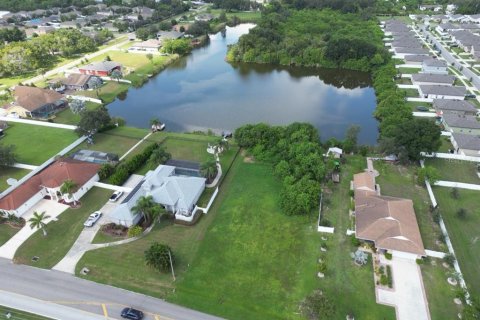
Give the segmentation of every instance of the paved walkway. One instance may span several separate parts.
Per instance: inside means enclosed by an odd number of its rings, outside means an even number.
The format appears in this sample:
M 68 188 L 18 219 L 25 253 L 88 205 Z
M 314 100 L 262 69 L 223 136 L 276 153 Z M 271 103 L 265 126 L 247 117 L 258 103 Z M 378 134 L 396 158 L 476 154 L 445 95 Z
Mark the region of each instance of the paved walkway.
M 394 286 L 394 290 L 389 290 L 377 288 L 376 291 L 378 303 L 394 306 L 396 310 L 397 320 L 430 320 L 428 305 L 425 293 L 420 269 L 414 259 L 399 258 L 394 256 L 391 261 L 385 261 L 391 265 Z
M 70 207 L 51 200 L 44 200 L 44 199 L 39 202 L 22 216 L 27 222 L 26 225 L 2 246 L 0 248 L 0 257 L 9 259 L 13 259 L 16 251 L 29 237 L 35 233 L 37 229 L 31 229 L 28 221 L 33 215 L 35 211 L 39 213 L 45 211 L 51 218 L 44 220 L 47 224 L 51 221 L 55 219 L 64 211 Z M 47 233 L 48 231 L 48 224 L 47 226 Z
M 206 187 L 211 188 L 216 187 L 219 181 L 222 176 L 222 170 L 221 166 L 219 162 L 217 162 L 217 174 L 214 180 L 210 184 L 206 184 Z

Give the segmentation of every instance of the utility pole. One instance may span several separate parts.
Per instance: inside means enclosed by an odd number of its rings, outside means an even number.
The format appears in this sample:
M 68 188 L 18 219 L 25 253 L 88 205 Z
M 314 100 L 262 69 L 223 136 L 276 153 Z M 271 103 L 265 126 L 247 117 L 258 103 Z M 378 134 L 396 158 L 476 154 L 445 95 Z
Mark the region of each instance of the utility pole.
M 176 282 L 176 279 L 173 267 L 172 259 L 170 250 L 168 250 L 170 262 L 171 270 L 174 282 L 175 280 Z

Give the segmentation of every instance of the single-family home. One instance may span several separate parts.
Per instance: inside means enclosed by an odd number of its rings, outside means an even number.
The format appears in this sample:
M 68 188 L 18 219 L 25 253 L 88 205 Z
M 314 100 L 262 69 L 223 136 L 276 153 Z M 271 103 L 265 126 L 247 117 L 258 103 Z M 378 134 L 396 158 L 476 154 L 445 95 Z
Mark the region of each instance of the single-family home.
M 454 132 L 451 137 L 451 141 L 457 153 L 462 155 L 469 156 L 480 157 L 480 136 L 478 135 L 459 133 Z
M 67 101 L 63 95 L 53 90 L 27 86 L 15 86 L 13 93 L 15 101 L 5 107 L 7 114 L 27 118 L 47 118 L 54 114 L 58 110 L 62 109 L 67 105 Z
M 119 63 L 112 61 L 103 61 L 99 62 L 95 62 L 84 66 L 79 67 L 78 69 L 81 74 L 86 74 L 100 76 L 100 77 L 104 76 L 108 76 L 115 70 L 121 71 L 121 66 Z
M 472 21 L 470 22 L 475 23 L 480 24 L 480 14 L 475 14 L 473 15 L 469 15 L 468 17 L 469 21 Z
M 436 74 L 448 74 L 448 66 L 446 62 L 438 60 L 439 59 L 427 59 L 429 60 L 424 60 L 422 63 L 422 71 L 423 73 Z
M 161 46 L 162 46 L 162 42 L 160 40 L 154 39 L 150 39 L 148 40 L 134 44 L 127 50 L 131 52 L 152 53 L 158 53 Z
M 207 22 L 213 20 L 214 18 L 215 17 L 211 14 L 207 13 L 203 13 L 195 16 L 195 20 L 198 21 L 203 21 Z
M 426 255 L 416 218 L 412 200 L 380 195 L 379 189 L 376 185 L 374 177 L 370 172 L 364 172 L 354 175 L 353 184 L 355 207 L 355 236 L 359 239 L 373 243 L 378 250 L 390 252 L 395 256 L 415 259 Z
M 396 48 L 393 48 L 393 53 L 394 51 L 395 56 L 401 59 L 404 59 L 406 55 L 423 55 L 427 56 L 430 54 L 429 51 L 423 48 L 411 48 L 400 47 Z
M 89 89 L 89 83 L 93 78 L 97 78 L 99 77 L 88 74 L 80 74 L 72 73 L 65 78 L 53 79 L 48 82 L 51 86 L 53 88 L 59 83 L 64 86 L 65 89 L 70 90 L 85 90 Z M 99 81 L 103 81 L 100 78 Z
M 434 29 L 442 36 L 446 36 L 448 35 L 450 30 L 458 30 L 459 28 L 448 22 L 446 23 L 440 24 Z
M 463 21 L 467 18 L 464 15 L 460 14 L 450 14 L 449 17 L 449 21 L 454 22 L 458 22 Z
M 459 100 L 463 100 L 467 91 L 465 87 L 456 86 L 440 85 L 419 85 L 419 92 L 421 97 L 432 99 L 446 99 Z
M 414 85 L 431 85 L 435 84 L 442 85 L 447 85 L 452 86 L 456 78 L 456 77 L 452 75 L 438 74 L 420 73 L 416 73 L 418 74 L 413 74 L 411 80 Z
M 132 8 L 132 13 L 131 13 L 127 15 L 126 16 L 127 19 L 135 21 L 139 20 L 139 16 L 141 16 L 144 20 L 147 19 L 151 18 L 153 15 L 154 9 L 153 9 L 146 7 L 136 7 Z
M 176 31 L 159 31 L 157 34 L 157 39 L 163 41 L 163 40 L 178 39 L 183 37 L 184 35 L 184 33 Z
M 403 38 L 405 39 L 398 40 L 394 40 L 391 45 L 394 48 L 422 48 L 422 44 L 416 39 Z
M 63 201 L 67 203 L 79 200 L 89 189 L 93 187 L 94 183 L 99 180 L 98 171 L 101 165 L 66 158 L 57 160 L 38 173 L 15 188 L 6 194 L 2 194 L 2 198 L 0 198 L 0 211 L 8 212 L 20 217 L 42 199 L 47 198 L 53 201 Z M 72 196 L 60 193 L 60 188 L 66 180 L 71 180 L 78 186 Z
M 70 157 L 76 160 L 93 163 L 100 164 L 106 164 L 104 163 L 114 164 L 118 163 L 119 159 L 118 155 L 113 153 L 109 153 L 98 151 L 88 150 L 82 149 L 77 151 Z
M 462 115 L 454 113 L 444 113 L 442 116 L 442 122 L 444 125 L 446 130 L 452 132 L 469 134 L 480 135 L 480 123 L 475 116 L 466 115 Z
M 136 224 L 140 221 L 141 216 L 131 210 L 135 206 L 138 199 L 143 196 L 152 196 L 154 201 L 162 206 L 168 211 L 174 213 L 177 220 L 189 221 L 193 221 L 193 211 L 198 200 L 205 188 L 205 183 L 206 179 L 202 177 L 190 176 L 178 174 L 176 167 L 165 165 L 160 165 L 155 170 L 147 172 L 145 177 L 129 194 L 120 205 L 115 208 L 111 215 L 111 219 L 116 223 L 129 227 Z
M 467 115 L 476 116 L 480 110 L 473 105 L 465 100 L 460 100 L 438 99 L 434 99 L 433 102 L 433 107 L 436 111 L 438 115 L 442 115 L 444 113 L 454 113 L 462 115 Z
M 432 59 L 432 57 L 427 55 L 405 55 L 404 58 L 406 64 L 415 65 L 422 65 L 423 61 Z
M 430 11 L 439 12 L 443 10 L 443 9 L 442 5 L 420 5 L 419 8 L 422 11 Z

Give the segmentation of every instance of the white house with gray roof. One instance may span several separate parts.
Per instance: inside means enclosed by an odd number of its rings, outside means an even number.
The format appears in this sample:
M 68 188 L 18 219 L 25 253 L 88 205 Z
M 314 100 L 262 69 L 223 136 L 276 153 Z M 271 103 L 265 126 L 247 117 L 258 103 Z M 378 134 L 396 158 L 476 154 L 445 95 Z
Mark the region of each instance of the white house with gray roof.
M 465 87 L 454 86 L 442 85 L 419 85 L 419 91 L 420 95 L 424 98 L 435 99 L 446 99 L 459 100 L 463 100 L 467 91 Z
M 427 55 L 406 55 L 404 58 L 406 64 L 415 65 L 422 65 L 423 61 L 432 59 L 432 57 Z
M 438 99 L 434 99 L 433 102 L 433 107 L 436 111 L 440 115 L 447 112 L 454 113 L 462 115 L 468 115 L 475 116 L 478 114 L 479 110 L 470 103 L 465 100 L 458 100 Z
M 401 47 L 392 48 L 396 58 L 404 59 L 406 55 L 424 55 L 428 56 L 429 55 L 429 51 L 423 48 L 415 48 Z
M 463 154 L 461 155 L 469 156 L 480 157 L 480 136 L 478 135 L 467 134 L 459 133 L 453 133 L 451 137 L 451 142 L 458 154 Z
M 451 75 L 437 74 L 423 73 L 419 73 L 417 74 L 413 74 L 411 79 L 413 84 L 416 85 L 432 85 L 436 84 L 441 85 L 445 85 L 452 86 L 455 80 L 455 76 Z
M 166 210 L 175 214 L 176 219 L 187 221 L 193 221 L 193 211 L 197 202 L 205 188 L 205 178 L 180 175 L 176 174 L 176 167 L 165 165 L 160 165 L 155 170 L 147 172 L 146 176 L 111 214 L 111 219 L 116 223 L 129 227 L 137 223 L 142 218 L 131 210 L 135 206 L 138 199 L 143 196 L 151 196 L 155 202 L 163 206 Z
M 422 71 L 423 73 L 436 74 L 448 74 L 448 66 L 446 62 L 438 60 L 439 59 L 427 59 L 429 60 L 424 60 L 422 63 Z
M 444 125 L 446 130 L 455 133 L 462 133 L 467 134 L 480 135 L 480 122 L 478 122 L 475 116 L 463 115 L 452 113 L 444 113 L 442 117 L 442 122 Z

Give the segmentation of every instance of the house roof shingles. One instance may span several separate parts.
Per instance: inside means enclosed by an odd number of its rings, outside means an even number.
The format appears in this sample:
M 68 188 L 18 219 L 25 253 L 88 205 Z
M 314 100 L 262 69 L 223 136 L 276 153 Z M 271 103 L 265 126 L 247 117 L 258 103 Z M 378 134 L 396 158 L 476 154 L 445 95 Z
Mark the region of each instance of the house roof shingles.
M 478 122 L 475 116 L 463 115 L 461 115 L 453 113 L 445 113 L 442 117 L 445 123 L 450 127 L 469 129 L 480 129 L 480 122 Z
M 120 67 L 122 66 L 118 63 L 113 61 L 100 61 L 102 62 L 98 62 L 92 63 L 78 68 L 81 70 L 103 71 L 107 71 L 108 72 L 116 68 Z
M 464 87 L 453 86 L 441 85 L 420 85 L 420 89 L 423 94 L 430 94 L 446 96 L 456 96 L 461 97 L 465 96 L 466 92 L 466 88 Z
M 33 111 L 45 105 L 62 99 L 63 95 L 53 90 L 43 89 L 35 87 L 23 86 L 15 86 L 14 93 L 16 104 L 20 106 L 29 111 Z
M 478 110 L 473 105 L 468 102 L 464 100 L 460 100 L 440 99 L 434 99 L 433 102 L 433 107 L 438 111 L 440 110 L 451 111 L 477 112 Z
M 480 136 L 476 135 L 467 134 L 459 133 L 452 133 L 453 138 L 457 144 L 458 147 L 462 149 L 476 150 L 479 151 L 480 149 Z
M 417 73 L 419 74 L 413 74 L 412 77 L 412 81 L 417 82 L 437 83 L 448 84 L 453 84 L 455 80 L 455 76 L 451 75 L 435 74 L 421 73 Z

